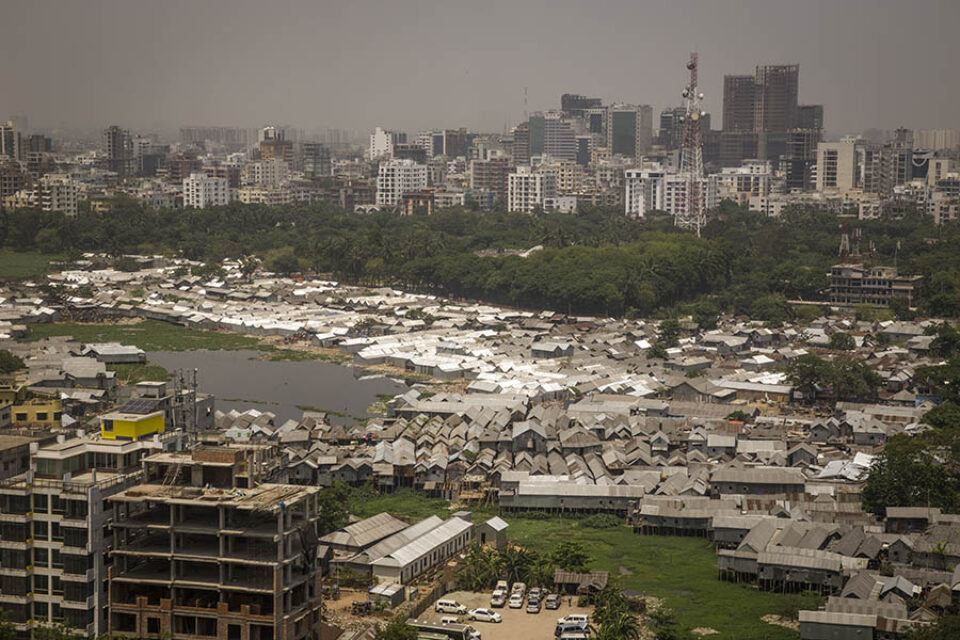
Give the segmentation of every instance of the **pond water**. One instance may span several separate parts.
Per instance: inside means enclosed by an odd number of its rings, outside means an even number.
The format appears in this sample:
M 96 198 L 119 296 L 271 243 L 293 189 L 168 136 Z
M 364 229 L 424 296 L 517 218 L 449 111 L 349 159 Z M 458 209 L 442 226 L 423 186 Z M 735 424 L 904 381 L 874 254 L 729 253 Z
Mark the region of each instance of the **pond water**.
M 220 411 L 258 409 L 276 414 L 278 426 L 288 419 L 299 420 L 304 409 L 332 412 L 345 415 L 329 415 L 329 421 L 338 424 L 351 424 L 358 418 L 366 417 L 368 407 L 379 399 L 378 394 L 396 395 L 407 390 L 403 384 L 382 376 L 359 379 L 365 375 L 362 370 L 321 361 L 270 361 L 257 359 L 263 354 L 256 351 L 200 351 L 148 352 L 148 360 L 153 364 L 162 366 L 172 373 L 177 369 L 184 369 L 188 379 L 193 368 L 198 368 L 198 385 L 201 392 L 216 396 L 216 409 Z

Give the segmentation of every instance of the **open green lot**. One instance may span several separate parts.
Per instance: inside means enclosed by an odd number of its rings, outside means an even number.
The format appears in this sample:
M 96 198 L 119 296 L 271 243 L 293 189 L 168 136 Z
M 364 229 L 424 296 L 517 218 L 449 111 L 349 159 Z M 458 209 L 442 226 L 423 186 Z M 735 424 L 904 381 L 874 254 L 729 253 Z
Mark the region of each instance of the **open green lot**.
M 228 350 L 263 350 L 261 343 L 255 338 L 236 334 L 205 330 L 197 330 L 161 321 L 148 320 L 139 322 L 115 324 L 105 323 L 82 324 L 78 323 L 59 323 L 35 324 L 30 326 L 30 335 L 26 340 L 31 341 L 54 336 L 70 336 L 81 342 L 118 342 L 123 344 L 136 346 L 145 351 Z
M 36 278 L 51 270 L 51 262 L 62 260 L 63 256 L 52 254 L 45 254 L 34 252 L 16 252 L 8 250 L 0 250 L 0 280 L 15 280 Z
M 233 350 L 248 350 L 261 352 L 263 358 L 274 361 L 333 360 L 331 356 L 315 352 L 281 348 L 263 342 L 257 338 L 234 333 L 195 329 L 161 321 L 144 320 L 121 323 L 51 323 L 30 325 L 30 333 L 24 341 L 36 341 L 47 337 L 68 336 L 82 342 L 117 342 L 138 347 L 145 351 Z M 134 367 L 125 372 L 133 382 L 140 376 L 158 376 L 161 372 L 157 370 L 143 372 Z M 158 379 L 148 377 L 140 379 Z
M 544 553 L 561 541 L 581 542 L 590 552 L 592 569 L 609 571 L 622 588 L 635 589 L 663 599 L 666 607 L 674 610 L 678 624 L 689 629 L 704 627 L 715 629 L 721 633 L 704 637 L 738 639 L 797 639 L 797 632 L 767 623 L 761 619 L 764 615 L 775 614 L 795 618 L 798 608 L 816 608 L 819 601 L 816 596 L 784 595 L 762 592 L 750 587 L 717 580 L 715 552 L 707 540 L 679 537 L 640 536 L 627 527 L 591 528 L 583 525 L 579 520 L 554 518 L 542 520 L 503 516 L 509 524 L 508 535 L 510 542 Z M 394 494 L 371 497 L 366 494 L 351 501 L 351 511 L 362 518 L 383 511 L 419 520 L 433 514 L 450 516 L 449 504 L 445 501 L 420 496 L 411 491 L 400 491 Z M 486 509 L 473 509 L 476 520 L 496 514 Z

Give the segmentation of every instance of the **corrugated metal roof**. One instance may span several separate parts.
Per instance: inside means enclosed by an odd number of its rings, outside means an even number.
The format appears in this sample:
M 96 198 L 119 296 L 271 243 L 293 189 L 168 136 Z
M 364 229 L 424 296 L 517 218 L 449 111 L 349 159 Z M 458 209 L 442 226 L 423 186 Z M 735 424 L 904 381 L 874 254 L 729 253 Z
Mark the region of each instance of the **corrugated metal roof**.
M 375 542 L 383 539 L 407 528 L 408 524 L 387 513 L 383 512 L 347 526 L 340 530 L 322 537 L 320 541 L 330 544 L 360 548 L 364 548 Z
M 405 567 L 466 531 L 473 526 L 471 522 L 457 517 L 452 517 L 439 526 L 384 557 L 374 561 L 373 565 Z

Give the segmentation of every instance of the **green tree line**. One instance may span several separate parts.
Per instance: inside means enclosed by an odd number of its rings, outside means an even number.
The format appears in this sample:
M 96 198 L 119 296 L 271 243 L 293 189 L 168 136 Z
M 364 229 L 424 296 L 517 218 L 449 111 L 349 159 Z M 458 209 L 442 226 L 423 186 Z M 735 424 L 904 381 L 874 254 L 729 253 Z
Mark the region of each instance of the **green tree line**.
M 653 215 L 642 221 L 629 219 L 618 209 L 588 207 L 576 214 L 513 214 L 500 211 L 482 212 L 453 208 L 426 215 L 403 216 L 393 213 L 356 214 L 325 203 L 273 207 L 236 204 L 200 210 L 151 210 L 129 200 L 119 200 L 109 212 L 83 211 L 72 219 L 57 213 L 28 210 L 0 212 L 0 245 L 14 250 L 74 254 L 91 250 L 117 256 L 127 253 L 165 253 L 208 262 L 253 255 L 265 259 L 265 267 L 284 272 L 313 271 L 358 284 L 395 285 L 457 297 L 480 298 L 497 303 L 596 314 L 648 314 L 667 310 L 697 312 L 704 318 L 724 310 L 770 320 L 790 320 L 794 312 L 787 299 L 824 300 L 830 265 L 836 261 L 842 221 L 830 213 L 811 208 L 792 208 L 776 220 L 724 202 L 699 238 L 675 228 L 667 215 Z M 920 311 L 937 316 L 960 316 L 960 226 L 935 227 L 927 216 L 910 215 L 902 218 L 849 222 L 861 228 L 866 262 L 890 265 L 896 260 L 902 271 L 924 275 L 927 284 Z M 538 245 L 544 247 L 525 258 L 514 254 Z

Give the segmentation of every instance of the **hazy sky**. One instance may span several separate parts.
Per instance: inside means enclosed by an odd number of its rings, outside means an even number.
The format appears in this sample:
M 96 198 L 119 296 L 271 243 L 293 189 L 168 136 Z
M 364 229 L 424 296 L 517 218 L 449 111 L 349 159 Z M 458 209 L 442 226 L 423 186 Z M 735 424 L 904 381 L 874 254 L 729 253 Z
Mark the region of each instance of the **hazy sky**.
M 0 117 L 26 113 L 32 125 L 102 126 L 113 122 L 142 130 L 190 124 L 256 126 L 269 123 L 292 124 L 309 130 L 330 127 L 365 130 L 376 125 L 412 132 L 427 128 L 460 126 L 497 132 L 523 118 L 525 86 L 529 111 L 558 107 L 560 93 L 570 92 L 662 107 L 679 103 L 689 50 L 699 50 L 706 106 L 719 125 L 723 73 L 751 73 L 757 63 L 800 63 L 800 103 L 824 103 L 826 127 L 833 134 L 875 127 L 960 127 L 960 78 L 956 39 L 960 16 L 960 0 L 715 0 L 473 1 L 246 0 L 4 0 L 0 12 Z

